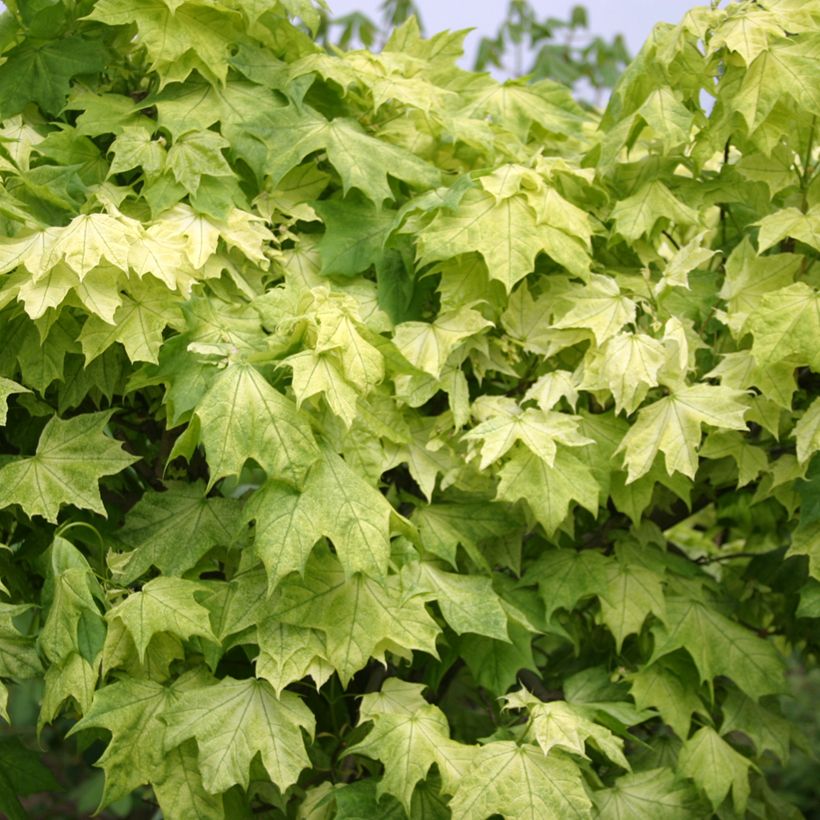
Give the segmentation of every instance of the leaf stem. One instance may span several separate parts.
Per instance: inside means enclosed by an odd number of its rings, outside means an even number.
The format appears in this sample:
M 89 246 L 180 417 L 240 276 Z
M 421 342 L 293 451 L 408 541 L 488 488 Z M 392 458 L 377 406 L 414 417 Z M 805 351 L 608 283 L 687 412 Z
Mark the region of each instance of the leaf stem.
M 714 563 L 738 559 L 759 557 L 760 553 L 744 552 L 739 552 L 725 555 L 706 557 L 708 556 L 702 556 L 694 559 L 694 563 L 701 565 L 706 565 Z
M 801 212 L 806 213 L 808 209 L 808 192 L 810 179 L 812 174 L 811 163 L 816 123 L 817 118 L 815 114 L 812 119 L 807 142 L 805 157 L 803 161 L 803 169 L 801 177 L 801 187 L 802 193 Z

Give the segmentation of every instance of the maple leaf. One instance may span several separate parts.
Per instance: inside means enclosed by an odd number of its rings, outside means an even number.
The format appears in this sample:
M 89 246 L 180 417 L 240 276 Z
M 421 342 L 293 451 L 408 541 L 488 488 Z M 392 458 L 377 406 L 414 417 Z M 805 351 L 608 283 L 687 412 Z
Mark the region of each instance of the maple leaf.
M 680 779 L 669 768 L 657 768 L 641 772 L 628 774 L 618 778 L 613 787 L 593 792 L 593 800 L 602 820 L 628 817 L 632 820 L 653 820 L 660 816 L 674 820 L 681 820 L 700 815 L 703 810 L 700 798 L 690 783 Z
M 76 216 L 56 237 L 51 252 L 51 258 L 55 263 L 59 257 L 82 278 L 100 263 L 103 258 L 120 270 L 127 271 L 129 248 L 139 237 L 138 223 L 124 218 L 118 219 L 102 212 Z
M 117 341 L 123 345 L 130 360 L 156 363 L 166 327 L 179 321 L 180 313 L 176 300 L 167 288 L 158 282 L 145 281 L 122 297 L 122 303 L 114 312 L 112 324 L 99 315 L 93 315 L 86 320 L 79 338 L 87 362 L 92 361 Z
M 547 618 L 560 607 L 570 611 L 583 598 L 595 595 L 601 598 L 605 595 L 609 581 L 609 561 L 597 552 L 589 551 L 578 551 L 561 548 L 547 551 L 531 564 L 525 577 L 526 583 L 536 583 L 545 604 Z
M 110 670 L 119 669 L 123 673 L 139 678 L 145 678 L 165 684 L 173 677 L 171 670 L 172 664 L 185 658 L 185 647 L 181 639 L 170 632 L 157 632 L 147 646 L 144 658 L 140 660 L 138 650 L 129 630 L 120 618 L 108 621 L 104 645 L 102 650 L 100 676 L 104 677 Z
M 530 202 L 535 208 L 538 215 L 539 223 L 543 223 L 564 233 L 569 237 L 581 239 L 586 247 L 590 249 L 593 230 L 591 220 L 588 213 L 562 196 L 555 187 L 544 185 L 543 180 L 538 180 L 537 175 L 535 185 L 537 193 L 528 189 L 528 197 Z M 486 188 L 485 176 L 481 181 Z
M 373 655 L 378 656 L 379 646 L 385 641 L 408 650 L 418 649 L 436 655 L 435 639 L 439 629 L 424 607 L 424 600 L 418 595 L 407 596 L 402 590 L 398 576 L 389 576 L 384 582 L 358 574 L 348 578 L 341 564 L 326 551 L 314 550 L 307 563 L 303 579 L 291 576 L 280 584 L 267 610 L 268 616 L 293 625 L 310 627 L 324 632 L 327 639 L 327 657 L 345 684 Z
M 385 774 L 377 787 L 377 796 L 386 793 L 396 796 L 409 814 L 414 787 L 424 778 L 432 765 L 437 763 L 446 792 L 453 792 L 477 748 L 450 741 L 447 719 L 439 708 L 426 702 L 421 694 L 422 686 L 391 678 L 384 683 L 380 692 L 363 696 L 360 703 L 360 724 L 372 721 L 373 727 L 366 737 L 348 750 L 352 754 L 361 754 L 381 760 L 385 765 Z
M 60 230 L 53 228 L 49 228 L 20 236 L 9 238 L 4 237 L 0 244 L 0 271 L 6 273 L 22 265 L 37 278 L 46 274 L 57 260 L 53 258 L 53 245 Z
M 479 312 L 467 307 L 463 307 L 457 310 L 440 314 L 433 322 L 405 322 L 396 326 L 393 338 L 394 343 L 403 356 L 414 366 L 436 378 L 440 376 L 449 356 L 465 340 L 480 333 L 492 325 Z
M 758 247 L 760 254 L 788 236 L 812 246 L 816 250 L 820 250 L 820 207 L 816 206 L 804 212 L 796 208 L 788 208 L 782 209 L 766 217 L 759 222 L 760 230 L 758 240 Z
M 580 769 L 566 758 L 556 755 L 546 757 L 539 748 L 529 745 L 518 745 L 511 741 L 495 741 L 479 748 L 461 781 L 450 804 L 453 820 L 461 820 L 500 813 L 517 820 L 558 820 L 590 816 L 591 802 L 584 791 Z
M 346 45 L 384 40 L 361 15 L 337 25 L 314 0 L 102 0 L 80 3 L 9 3 L 0 76 L 0 427 L 0 530 L 0 715 L 26 721 L 8 693 L 33 678 L 43 681 L 37 728 L 56 735 L 77 719 L 84 744 L 100 739 L 105 802 L 150 791 L 167 817 L 242 818 L 259 803 L 306 817 L 704 817 L 712 813 L 789 815 L 765 756 L 785 757 L 795 729 L 775 704 L 787 653 L 812 654 L 811 629 L 791 630 L 820 613 L 819 405 L 811 391 L 820 327 L 814 254 L 820 249 L 820 209 L 814 181 L 819 1 L 716 4 L 655 28 L 598 117 L 556 81 L 521 78 L 503 82 L 458 68 L 465 31 L 423 37 L 414 17 L 396 29 L 378 54 Z M 21 820 L 28 755 L 4 741 L 0 756 L 0 811 Z M 382 665 L 389 671 L 381 691 L 364 695 L 344 761 L 332 741 L 346 731 L 343 703 Z M 560 58 L 547 42 L 534 69 L 572 82 L 592 64 L 577 44 Z M 773 570 L 785 532 L 798 574 L 794 608 L 775 605 L 785 576 Z M 746 541 L 756 560 L 702 566 L 682 555 L 712 554 L 718 529 L 731 558 Z M 521 720 L 478 708 L 483 692 L 526 710 Z M 562 697 L 509 692 L 539 679 Z M 485 47 L 481 61 L 504 61 L 506 42 Z M 435 707 L 421 696 L 421 680 L 438 690 Z M 739 576 L 759 592 L 750 611 Z M 533 20 L 506 21 L 529 36 Z
M 98 413 L 84 414 L 65 421 L 53 416 L 43 429 L 34 455 L 13 460 L 0 467 L 0 507 L 18 503 L 29 516 L 39 515 L 52 522 L 56 522 L 59 509 L 65 503 L 106 515 L 99 492 L 98 483 L 101 477 L 118 473 L 139 459 L 124 452 L 120 444 L 102 432 L 112 415 L 112 410 Z
M 89 711 L 69 730 L 69 735 L 88 729 L 104 729 L 111 733 L 111 739 L 97 763 L 105 772 L 105 783 L 100 801 L 100 809 L 127 795 L 137 787 L 161 778 L 165 769 L 164 743 L 166 728 L 161 719 L 163 712 L 178 699 L 180 687 L 167 687 L 153 681 L 126 678 L 103 687 L 96 692 Z
M 139 168 L 147 175 L 161 171 L 165 166 L 166 152 L 161 142 L 153 139 L 153 131 L 143 125 L 129 125 L 122 128 L 113 142 L 109 150 L 114 156 L 108 170 L 112 174 Z
M 720 805 L 731 789 L 734 808 L 740 814 L 745 812 L 750 790 L 748 779 L 751 762 L 733 749 L 715 730 L 708 726 L 703 726 L 685 743 L 680 755 L 679 770 L 684 776 L 691 777 L 698 786 L 705 793 L 714 810 Z
M 283 483 L 270 482 L 252 497 L 246 509 L 246 519 L 256 521 L 255 550 L 266 566 L 271 591 L 285 575 L 294 570 L 302 571 L 314 545 L 323 535 L 331 540 L 340 561 L 348 573 L 361 572 L 378 577 L 385 574 L 390 553 L 389 524 L 393 509 L 381 493 L 369 485 L 337 455 L 325 449 L 320 459 L 310 470 L 301 491 Z
M 184 204 L 179 204 L 162 214 L 148 229 L 148 235 L 160 243 L 167 242 L 173 248 L 179 245 L 180 236 L 184 239 L 182 248 L 191 266 L 197 270 L 203 267 L 217 249 L 220 235 L 219 225 L 213 220 Z M 162 258 L 163 252 L 161 246 L 157 251 L 158 257 Z M 154 269 L 162 269 L 164 264 L 154 265 Z M 149 267 L 147 272 L 155 272 Z M 164 275 L 157 278 L 165 279 Z M 139 265 L 136 270 L 141 271 Z
M 128 584 L 143 574 L 153 565 L 165 575 L 179 576 L 192 567 L 214 546 L 232 544 L 238 536 L 240 516 L 239 504 L 235 500 L 206 497 L 202 483 L 188 484 L 174 481 L 164 492 L 148 491 L 128 513 L 123 527 L 118 530 L 116 536 L 120 543 L 131 548 L 131 552 L 117 559 L 116 574 L 122 583 Z
M 530 129 L 537 124 L 549 131 L 564 134 L 578 132 L 584 121 L 583 112 L 572 99 L 565 87 L 548 80 L 531 83 L 511 78 L 503 83 L 488 83 L 478 85 L 468 99 L 465 111 L 473 116 L 478 115 L 482 117 L 488 114 L 501 121 L 521 139 L 526 141 Z
M 812 577 L 820 581 L 820 521 L 810 521 L 799 525 L 792 536 L 792 541 L 787 556 L 798 555 L 805 555 L 809 562 L 809 573 Z
M 638 633 L 647 617 L 652 614 L 665 621 L 666 610 L 661 576 L 649 568 L 642 566 L 630 558 L 629 554 L 620 553 L 618 561 L 609 564 L 606 590 L 600 597 L 601 617 L 615 638 L 617 651 L 620 651 L 624 640 L 628 635 Z
M 563 348 L 571 346 L 580 341 L 588 339 L 588 333 L 582 330 L 567 330 L 554 328 L 544 320 L 546 316 L 551 316 L 554 312 L 555 304 L 549 293 L 533 298 L 526 281 L 515 289 L 509 298 L 506 308 L 501 317 L 502 326 L 511 337 L 521 342 L 523 347 L 529 351 L 551 357 Z M 558 284 L 557 289 L 559 293 L 563 288 Z
M 63 262 L 58 262 L 43 275 L 35 279 L 20 275 L 10 278 L 9 285 L 17 287 L 17 299 L 24 303 L 26 313 L 34 320 L 39 319 L 46 315 L 50 309 L 59 307 L 72 291 L 89 313 L 97 316 L 108 324 L 114 323 L 114 314 L 123 302 L 118 286 L 125 278 L 120 271 L 108 265 L 101 265 L 88 272 L 82 279 Z
M 382 381 L 385 373 L 384 355 L 371 341 L 378 345 L 379 341 L 370 334 L 352 308 L 339 308 L 334 305 L 329 305 L 317 312 L 319 324 L 315 349 L 322 352 L 333 351 L 340 361 L 345 378 L 359 391 L 365 392 Z
M 308 422 L 298 412 L 295 404 L 272 387 L 254 367 L 245 364 L 235 363 L 225 368 L 199 402 L 195 411 L 201 425 L 201 440 L 204 445 L 210 470 L 209 490 L 220 477 L 239 474 L 247 459 L 254 458 L 271 477 L 300 483 L 311 463 L 317 459 L 319 452 Z
M 343 374 L 341 364 L 332 352 L 324 353 L 309 349 L 290 355 L 283 363 L 292 369 L 292 388 L 300 408 L 304 401 L 314 396 L 323 395 L 329 407 L 349 428 L 358 415 L 357 395 L 356 391 Z
M 458 642 L 458 649 L 476 682 L 481 686 L 498 697 L 504 694 L 517 682 L 517 675 L 521 669 L 535 670 L 537 666 L 532 649 L 533 632 L 513 620 L 518 616 L 514 613 L 508 624 L 508 637 L 503 641 L 469 633 L 461 635 Z
M 474 189 L 464 196 L 455 213 L 439 212 L 430 224 L 418 234 L 419 262 L 424 263 L 441 260 L 476 251 L 484 258 L 491 278 L 500 281 L 509 293 L 515 284 L 533 270 L 536 256 L 543 251 L 573 273 L 583 276 L 588 271 L 587 252 L 583 242 L 548 225 L 539 224 L 536 212 L 523 194 L 497 201 L 492 194 Z
M 720 729 L 723 736 L 735 731 L 743 732 L 751 739 L 759 754 L 769 750 L 784 762 L 789 759 L 790 745 L 793 729 L 789 723 L 780 713 L 776 706 L 764 706 L 736 690 L 730 690 L 724 705 L 724 719 Z
M 213 795 L 205 790 L 200 772 L 196 744 L 192 741 L 188 741 L 164 754 L 165 771 L 162 776 L 151 782 L 158 802 L 165 816 L 171 817 L 193 812 L 197 820 L 225 820 L 225 811 L 222 797 Z
M 222 82 L 226 80 L 230 44 L 239 37 L 234 16 L 230 11 L 187 3 L 166 4 L 160 0 L 137 0 L 133 2 L 121 0 L 103 0 L 96 4 L 86 19 L 96 20 L 111 26 L 136 25 L 139 35 L 138 43 L 146 49 L 154 69 L 162 73 L 166 82 L 184 80 L 194 68 L 203 76 Z
M 320 169 L 312 162 L 307 162 L 291 170 L 275 185 L 265 189 L 254 201 L 254 205 L 263 215 L 272 217 L 276 211 L 299 218 L 305 221 L 315 221 L 319 216 L 311 203 L 315 204 L 321 194 L 327 188 L 332 176 Z M 349 201 L 354 202 L 354 198 L 350 196 Z M 360 202 L 361 207 L 365 207 L 364 202 Z
M 269 619 L 257 625 L 257 639 L 259 646 L 259 654 L 256 660 L 256 676 L 270 682 L 278 698 L 287 685 L 310 675 L 319 688 L 334 671 L 326 659 L 327 651 L 326 642 L 321 632 L 309 628 L 278 622 L 274 619 Z
M 694 119 L 692 112 L 686 107 L 681 98 L 680 94 L 667 87 L 653 89 L 639 109 L 637 113 L 651 129 L 654 135 L 658 137 L 663 141 L 664 147 L 668 150 L 688 140 Z
M 101 594 L 87 564 L 84 568 L 73 567 L 53 573 L 54 597 L 40 636 L 40 648 L 51 663 L 45 675 L 46 688 L 38 722 L 39 727 L 55 717 L 62 703 L 71 696 L 83 710 L 89 706 L 99 675 L 100 652 L 104 649 L 105 627 L 97 605 Z M 55 539 L 54 550 L 59 544 L 59 539 Z
M 759 367 L 748 349 L 734 353 L 725 354 L 720 362 L 707 376 L 711 378 L 719 378 L 722 384 L 735 389 L 747 389 L 752 386 L 759 387 L 764 399 L 784 408 L 791 408 L 792 398 L 796 388 L 794 376 L 794 367 L 787 361 L 773 362 Z M 769 423 L 765 425 L 770 430 L 773 424 Z
M 654 230 L 659 220 L 663 219 L 686 225 L 696 224 L 698 220 L 698 213 L 679 199 L 658 179 L 647 183 L 631 196 L 618 202 L 611 215 L 615 223 L 615 229 L 625 240 L 634 241 Z
M 507 623 L 508 619 L 500 597 L 493 589 L 491 579 L 486 577 L 446 572 L 429 563 L 419 563 L 420 579 L 413 584 L 419 588 L 426 585 L 434 596 L 448 625 L 458 634 L 470 632 L 503 641 L 508 641 Z M 411 564 L 412 572 L 417 568 Z
M 697 693 L 700 682 L 692 662 L 685 658 L 672 654 L 635 672 L 630 678 L 631 694 L 639 709 L 656 708 L 665 722 L 673 729 L 680 738 L 685 738 L 689 735 L 692 713 L 697 712 L 704 713 L 705 707 Z
M 116 313 L 123 303 L 123 294 L 117 289 L 117 285 L 124 277 L 120 271 L 106 264 L 102 264 L 91 271 L 82 278 L 72 285 L 74 294 L 90 315 L 97 317 L 110 324 L 114 322 Z M 50 272 L 50 276 L 62 266 L 58 266 Z
M 701 246 L 705 235 L 701 233 L 689 242 L 678 249 L 669 260 L 664 270 L 661 281 L 658 287 L 676 287 L 689 288 L 688 274 L 716 256 L 717 251 Z
M 302 492 L 283 482 L 269 482 L 252 496 L 246 508 L 247 521 L 256 521 L 254 543 L 255 551 L 265 564 L 271 590 L 291 571 L 302 571 L 314 545 L 323 534 L 326 518 L 335 519 L 335 511 L 324 506 L 324 498 L 315 492 L 308 477 Z
M 64 265 L 58 264 L 42 277 L 36 280 L 32 278 L 25 281 L 21 281 L 18 287 L 18 301 L 22 301 L 27 314 L 33 319 L 39 319 L 50 309 L 61 304 L 71 289 L 79 282 L 75 274 Z
M 560 400 L 565 398 L 574 410 L 578 397 L 578 386 L 574 377 L 569 371 L 561 370 L 554 370 L 539 377 L 527 391 L 524 397 L 525 401 L 530 399 L 534 400 L 542 410 L 551 410 Z
M 172 172 L 176 180 L 190 193 L 195 194 L 199 188 L 201 178 L 205 175 L 216 177 L 233 177 L 233 172 L 221 151 L 231 144 L 224 138 L 212 131 L 195 130 L 179 134 L 168 151 L 166 161 L 167 168 Z
M 630 769 L 623 752 L 623 741 L 615 736 L 610 730 L 589 720 L 581 711 L 564 701 L 544 703 L 525 689 L 521 689 L 507 696 L 505 709 L 525 709 L 530 713 L 525 736 L 538 744 L 545 756 L 549 756 L 553 749 L 561 749 L 581 757 L 586 757 L 585 744 L 589 741 L 613 762 L 625 769 Z
M 359 83 L 367 88 L 372 96 L 375 111 L 390 100 L 398 100 L 405 104 L 427 111 L 445 106 L 451 94 L 422 76 L 406 76 L 414 67 L 403 53 L 404 60 L 397 59 L 397 52 L 391 60 L 384 52 L 380 55 L 360 51 L 346 53 L 343 60 L 333 59 L 328 55 L 321 53 L 307 55 L 296 62 L 291 68 L 293 75 L 298 76 L 314 71 L 346 88 Z
M 810 78 L 816 49 L 816 41 L 809 37 L 785 43 L 780 49 L 769 49 L 770 60 L 767 67 L 774 73 L 774 81 L 769 80 L 769 85 L 777 86 L 801 107 L 815 115 L 820 114 L 820 93 Z
M 668 354 L 661 342 L 643 333 L 620 333 L 610 338 L 585 361 L 581 388 L 589 390 L 609 390 L 615 400 L 616 411 L 634 412 L 646 397 L 650 389 L 658 385 L 662 369 L 667 364 Z
M 325 150 L 329 160 L 341 177 L 345 194 L 352 188 L 357 188 L 377 205 L 393 197 L 387 178 L 388 174 L 418 187 L 434 187 L 439 181 L 439 171 L 407 150 L 371 136 L 353 119 L 341 117 L 328 121 L 322 115 L 306 106 L 290 106 L 278 111 L 276 118 L 268 132 L 268 164 L 266 170 L 275 184 L 308 155 L 319 149 Z
M 815 341 L 820 333 L 820 299 L 814 290 L 804 283 L 800 282 L 763 295 L 757 308 L 747 321 L 747 328 L 753 334 L 752 354 L 759 366 L 787 360 L 792 366 L 807 364 L 814 369 L 820 369 L 820 358 Z
M 463 438 L 468 441 L 481 440 L 481 456 L 480 469 L 484 469 L 503 456 L 519 441 L 533 454 L 543 460 L 548 467 L 554 467 L 558 444 L 571 447 L 578 447 L 594 443 L 592 439 L 584 437 L 578 430 L 580 418 L 556 412 L 530 409 L 521 410 L 516 404 L 507 411 L 502 411 L 468 431 Z
M 228 582 L 210 583 L 210 592 L 201 599 L 211 614 L 211 626 L 218 639 L 224 643 L 226 638 L 241 633 L 250 628 L 254 628 L 268 616 L 266 607 L 267 597 L 267 575 L 263 566 L 257 563 L 249 568 L 242 568 Z
M 477 554 L 480 544 L 490 540 L 498 540 L 520 528 L 520 524 L 511 511 L 499 504 L 490 505 L 479 501 L 464 503 L 436 503 L 417 507 L 412 518 L 418 529 L 425 549 L 455 567 L 457 546 L 463 544 Z
M 781 691 L 783 683 L 783 662 L 775 648 L 767 641 L 699 601 L 679 598 L 667 598 L 666 617 L 665 623 L 654 626 L 652 630 L 656 640 L 653 659 L 660 658 L 678 648 L 684 648 L 693 659 L 703 681 L 709 681 L 720 674 L 730 677 L 743 691 L 756 698 Z
M 106 613 L 108 620 L 119 619 L 132 636 L 137 649 L 140 661 L 144 660 L 147 647 L 154 635 L 161 632 L 169 632 L 185 640 L 195 635 L 217 642 L 210 628 L 208 610 L 195 600 L 195 593 L 205 591 L 198 583 L 180 578 L 158 577 L 145 584 L 140 591 L 132 593 Z
M 35 646 L 35 640 L 21 631 L 18 619 L 31 610 L 29 606 L 0 603 L 0 653 L 0 677 L 24 680 L 37 676 L 42 670 L 42 664 Z M 5 720 L 9 718 L 4 714 Z
M 303 810 L 307 811 L 319 809 L 335 811 L 337 816 L 364 817 L 377 817 L 387 820 L 402 820 L 408 816 L 398 800 L 388 795 L 378 798 L 377 793 L 377 784 L 372 778 L 347 784 L 338 784 L 334 786 L 323 784 L 313 791 L 302 805 Z M 435 786 L 428 786 L 429 781 L 423 781 L 414 793 L 413 806 L 417 811 L 428 811 L 442 808 L 443 800 L 439 797 L 432 807 L 428 804 L 423 804 L 419 794 L 427 790 L 435 793 Z
M 742 158 L 738 165 L 738 170 L 745 179 L 765 183 L 772 197 L 793 185 L 795 180 L 795 168 L 791 165 L 789 153 L 778 150 L 773 152 L 771 157 L 761 154 L 752 153 Z M 743 240 L 748 243 L 748 236 Z
M 325 232 L 317 247 L 322 261 L 322 274 L 330 276 L 351 276 L 363 272 L 381 260 L 385 243 L 396 222 L 396 212 L 389 209 L 380 209 L 366 199 L 349 196 L 340 201 L 328 200 L 315 203 L 314 207 L 325 225 Z
M 730 457 L 735 461 L 738 471 L 738 488 L 747 485 L 768 468 L 768 460 L 764 450 L 749 443 L 738 433 L 732 431 L 714 431 L 709 434 L 700 451 L 701 455 L 708 458 L 721 458 Z
M 710 42 L 710 51 L 714 51 L 723 46 L 741 55 L 748 67 L 761 52 L 768 50 L 769 40 L 774 37 L 784 36 L 785 32 L 778 23 L 776 15 L 764 9 L 743 9 L 740 13 L 729 16 L 715 31 Z
M 801 260 L 800 255 L 789 253 L 779 253 L 759 257 L 748 237 L 744 238 L 731 253 L 726 261 L 726 277 L 720 290 L 720 295 L 726 302 L 731 320 L 729 326 L 735 333 L 740 332 L 747 318 L 758 309 L 761 298 L 767 294 L 793 284 L 795 275 L 800 270 Z
M 758 55 L 740 79 L 739 86 L 732 100 L 732 107 L 740 113 L 746 123 L 750 133 L 755 133 L 770 114 L 778 102 L 787 92 L 780 81 L 780 64 L 770 50 L 766 49 Z M 772 77 L 777 78 L 776 82 L 771 82 Z
M 727 429 L 746 430 L 744 417 L 749 407 L 740 401 L 745 395 L 742 391 L 705 384 L 700 384 L 678 388 L 665 397 L 645 407 L 639 412 L 638 419 L 626 434 L 617 451 L 623 453 L 630 483 L 644 475 L 650 470 L 657 454 L 663 451 L 668 474 L 678 471 L 693 479 L 699 462 L 697 452 L 701 437 L 701 424 L 706 423 L 718 428 Z
M 811 581 L 801 589 L 800 596 L 800 603 L 797 609 L 797 617 L 814 618 L 820 617 L 820 584 Z M 813 568 L 812 573 L 815 579 L 819 573 Z
M 86 559 L 71 543 L 56 535 L 50 548 L 49 575 L 52 597 L 45 622 L 39 635 L 39 646 L 45 656 L 52 662 L 73 666 L 73 656 L 79 656 L 87 664 L 80 669 L 91 678 L 91 690 L 96 683 L 98 660 L 106 635 L 104 622 L 97 602 L 104 600 L 104 595 Z M 69 694 L 80 698 L 81 686 Z M 45 722 L 43 713 L 39 721 Z
M 164 748 L 170 749 L 190 738 L 196 739 L 198 748 L 198 764 L 206 790 L 212 794 L 218 794 L 237 784 L 246 789 L 249 783 L 251 761 L 258 753 L 262 764 L 273 782 L 283 790 L 295 783 L 300 773 L 310 762 L 305 749 L 302 730 L 312 736 L 315 725 L 313 714 L 296 695 L 285 691 L 278 699 L 267 682 L 253 679 L 237 680 L 227 676 L 217 681 L 205 681 L 184 691 L 173 705 L 164 711 L 161 719 L 167 725 Z
M 524 499 L 535 517 L 550 536 L 555 532 L 567 516 L 572 502 L 577 501 L 580 505 L 594 514 L 598 510 L 599 487 L 588 467 L 566 449 L 557 450 L 554 464 L 550 466 L 538 456 L 518 445 L 499 473 L 500 481 L 497 492 L 497 498 L 513 502 Z
M 46 113 L 55 114 L 61 110 L 69 91 L 71 79 L 77 75 L 94 73 L 102 70 L 106 63 L 106 49 L 101 42 L 77 36 L 69 36 L 39 42 L 33 39 L 28 42 L 23 42 L 7 52 L 0 78 L 0 117 L 4 120 L 21 111 L 31 101 L 36 102 Z
M 636 309 L 633 301 L 620 293 L 620 289 L 614 279 L 597 275 L 593 275 L 586 284 L 568 290 L 560 296 L 560 300 L 569 306 L 567 312 L 560 312 L 553 326 L 557 328 L 583 328 L 591 330 L 598 345 L 602 345 L 607 339 L 619 332 L 624 325 L 635 321 Z

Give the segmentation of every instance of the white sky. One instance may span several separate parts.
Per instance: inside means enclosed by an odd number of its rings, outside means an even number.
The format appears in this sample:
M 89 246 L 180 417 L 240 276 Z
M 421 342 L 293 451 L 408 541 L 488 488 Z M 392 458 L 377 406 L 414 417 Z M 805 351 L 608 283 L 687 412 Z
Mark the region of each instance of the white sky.
M 571 7 L 580 3 L 587 8 L 591 34 L 610 37 L 617 33 L 623 34 L 633 56 L 639 49 L 656 22 L 679 22 L 686 11 L 696 5 L 703 4 L 705 0 L 603 0 L 531 0 L 531 4 L 541 18 L 554 17 L 568 20 Z M 494 35 L 507 9 L 507 0 L 474 0 L 470 2 L 455 2 L 451 0 L 416 0 L 426 32 L 430 35 L 445 29 L 461 29 L 473 27 L 477 30 L 468 35 L 465 45 L 467 54 L 472 55 L 481 36 Z M 381 0 L 327 0 L 334 14 L 340 15 L 359 10 L 378 20 Z

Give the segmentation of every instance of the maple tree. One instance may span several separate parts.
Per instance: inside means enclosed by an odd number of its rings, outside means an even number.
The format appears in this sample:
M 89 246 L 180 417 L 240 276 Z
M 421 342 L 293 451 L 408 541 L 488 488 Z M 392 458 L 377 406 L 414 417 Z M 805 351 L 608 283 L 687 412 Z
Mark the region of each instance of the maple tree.
M 816 661 L 820 612 L 820 173 L 820 0 L 752 0 L 692 9 L 679 24 L 659 24 L 598 113 L 550 78 L 498 80 L 457 67 L 464 31 L 423 38 L 413 17 L 394 30 L 380 52 L 329 50 L 314 37 L 324 10 L 309 0 L 7 0 L 0 41 L 0 714 L 14 724 L 16 692 L 38 682 L 38 730 L 97 749 L 102 808 L 137 794 L 169 817 L 579 818 L 798 817 L 766 775 L 772 759 L 785 764 L 802 731 L 780 712 L 788 660 Z M 59 787 L 32 744 L 0 737 L 0 810 L 14 820 L 26 816 L 20 797 Z

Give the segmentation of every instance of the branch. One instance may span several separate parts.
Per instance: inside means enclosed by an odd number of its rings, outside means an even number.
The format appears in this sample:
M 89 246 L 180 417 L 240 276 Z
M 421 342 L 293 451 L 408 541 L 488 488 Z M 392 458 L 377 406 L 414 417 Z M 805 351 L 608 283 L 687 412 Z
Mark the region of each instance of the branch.
M 759 557 L 761 553 L 743 552 L 714 556 L 702 556 L 694 559 L 694 563 L 701 565 L 706 565 L 719 562 L 728 561 L 736 559 L 750 558 Z

